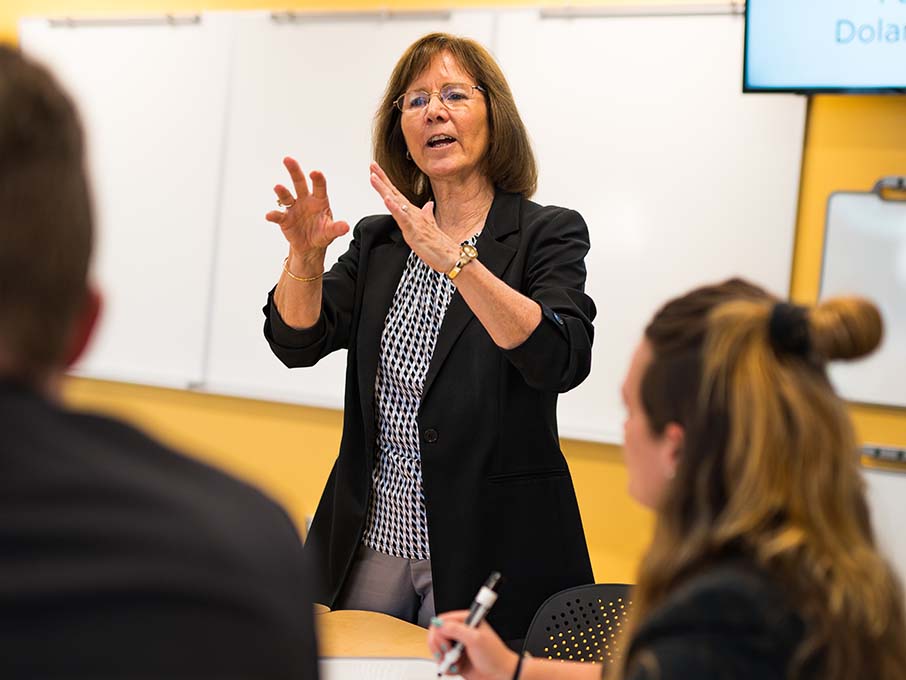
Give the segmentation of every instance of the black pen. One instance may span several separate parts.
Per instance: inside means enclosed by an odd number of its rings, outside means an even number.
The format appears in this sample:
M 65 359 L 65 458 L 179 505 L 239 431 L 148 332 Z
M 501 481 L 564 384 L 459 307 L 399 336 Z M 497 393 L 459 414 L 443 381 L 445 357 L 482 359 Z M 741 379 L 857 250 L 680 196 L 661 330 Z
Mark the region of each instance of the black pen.
M 497 593 L 493 590 L 502 576 L 499 572 L 493 571 L 475 597 L 465 621 L 465 625 L 472 628 L 477 627 L 485 617 L 497 599 Z M 456 642 L 452 648 L 445 654 L 438 667 L 438 677 L 447 672 L 450 668 L 460 657 L 464 648 L 461 642 Z

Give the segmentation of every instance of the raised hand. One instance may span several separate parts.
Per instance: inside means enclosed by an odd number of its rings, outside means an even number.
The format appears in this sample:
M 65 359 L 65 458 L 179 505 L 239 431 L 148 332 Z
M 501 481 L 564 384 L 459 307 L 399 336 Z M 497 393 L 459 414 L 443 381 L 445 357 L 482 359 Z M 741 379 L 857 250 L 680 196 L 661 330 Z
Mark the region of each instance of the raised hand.
M 273 188 L 279 203 L 287 208 L 283 210 L 274 210 L 267 213 L 266 219 L 280 226 L 282 232 L 296 255 L 302 257 L 309 257 L 323 254 L 327 247 L 338 237 L 348 232 L 350 226 L 344 221 L 334 221 L 328 197 L 325 177 L 320 171 L 310 172 L 312 187 L 310 191 L 304 174 L 296 160 L 287 156 L 283 161 L 292 181 L 296 196 L 280 183 Z
M 383 199 L 385 205 L 398 224 L 408 245 L 427 265 L 436 271 L 448 272 L 458 261 L 460 246 L 442 231 L 434 220 L 433 202 L 429 202 L 420 209 L 412 204 L 396 189 L 383 170 L 377 163 L 371 163 L 371 185 Z

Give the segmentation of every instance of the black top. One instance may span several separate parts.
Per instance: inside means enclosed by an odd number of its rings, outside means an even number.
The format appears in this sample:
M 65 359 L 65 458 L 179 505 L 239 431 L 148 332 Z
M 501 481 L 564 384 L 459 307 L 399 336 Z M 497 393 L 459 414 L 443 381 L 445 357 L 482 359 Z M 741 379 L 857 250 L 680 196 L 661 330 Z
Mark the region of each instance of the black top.
M 479 262 L 513 289 L 536 301 L 542 309 L 542 322 L 522 345 L 506 351 L 497 346 L 457 290 L 447 307 L 426 374 L 417 415 L 417 428 L 436 611 L 467 608 L 491 570 L 504 574 L 500 598 L 487 619 L 505 639 L 523 638 L 537 607 L 554 592 L 593 581 L 578 505 L 567 464 L 561 451 L 556 418 L 557 396 L 583 382 L 590 369 L 595 305 L 584 289 L 586 274 L 584 259 L 589 248 L 588 228 L 579 213 L 559 207 L 538 205 L 515 194 L 497 192 L 477 244 Z M 352 244 L 323 278 L 323 303 L 319 321 L 310 329 L 295 331 L 284 324 L 270 298 L 265 308 L 265 335 L 275 355 L 289 367 L 311 366 L 336 349 L 348 348 L 343 433 L 339 454 L 318 506 L 306 544 L 321 583 L 315 598 L 332 606 L 342 587 L 365 527 L 378 437 L 375 390 L 385 320 L 411 251 L 391 215 L 367 217 L 354 228 Z M 310 379 L 301 371 L 297 380 Z
M 107 418 L 68 411 L 17 385 L 0 383 L 0 677 L 317 678 L 316 649 L 299 537 L 287 514 L 260 492 L 211 468 L 169 450 L 129 426 Z
M 744 560 L 735 560 L 716 566 L 693 577 L 675 591 L 641 623 L 629 647 L 630 665 L 628 676 L 631 680 L 786 680 L 788 668 L 804 633 L 803 624 L 777 582 L 769 575 Z

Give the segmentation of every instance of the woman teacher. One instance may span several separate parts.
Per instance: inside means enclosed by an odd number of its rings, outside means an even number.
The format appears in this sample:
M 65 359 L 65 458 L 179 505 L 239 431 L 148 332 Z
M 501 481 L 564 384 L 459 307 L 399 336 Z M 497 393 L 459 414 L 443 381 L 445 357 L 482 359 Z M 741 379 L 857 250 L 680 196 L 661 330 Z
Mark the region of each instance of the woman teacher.
M 311 172 L 311 187 L 296 160 L 284 160 L 294 188 L 274 187 L 283 210 L 269 212 L 266 219 L 279 225 L 290 246 L 283 273 L 265 308 L 265 335 L 274 353 L 289 367 L 310 366 L 334 350 L 348 348 L 343 435 L 339 454 L 317 509 L 306 545 L 323 582 L 315 598 L 335 608 L 376 610 L 426 626 L 435 610 L 466 607 L 491 569 L 504 573 L 506 590 L 490 619 L 506 640 L 522 638 L 535 610 L 550 593 L 594 580 L 573 486 L 559 443 L 556 415 L 557 396 L 581 383 L 590 370 L 595 305 L 584 292 L 589 234 L 582 217 L 572 210 L 529 202 L 536 185 L 536 167 L 526 132 L 504 76 L 488 52 L 472 40 L 434 33 L 415 42 L 397 62 L 376 117 L 370 181 L 391 214 L 366 217 L 356 225 L 351 245 L 329 272 L 323 272 L 326 247 L 350 228 L 333 217 L 323 174 Z

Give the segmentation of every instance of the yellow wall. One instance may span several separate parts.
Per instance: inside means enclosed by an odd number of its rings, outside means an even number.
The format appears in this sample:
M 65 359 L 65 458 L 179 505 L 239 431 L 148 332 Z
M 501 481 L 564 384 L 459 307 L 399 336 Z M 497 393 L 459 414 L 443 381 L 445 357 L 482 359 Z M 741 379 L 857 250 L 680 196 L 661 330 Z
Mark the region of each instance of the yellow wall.
M 65 393 L 72 404 L 115 413 L 140 425 L 166 441 L 256 483 L 286 505 L 299 524 L 312 513 L 338 447 L 342 414 L 333 411 L 99 381 L 72 379 Z M 835 189 L 867 189 L 879 175 L 906 174 L 906 97 L 828 97 L 815 98 L 809 112 L 791 293 L 797 300 L 811 302 L 817 296 L 826 196 Z M 626 474 L 618 447 L 566 440 L 562 444 L 573 473 L 598 581 L 633 581 L 635 565 L 651 533 L 651 516 L 631 501 L 626 494 Z M 262 0 L 172 0 L 6 0 L 0 6 L 0 39 L 14 40 L 18 18 L 38 15 L 61 16 L 99 12 L 142 13 L 212 9 L 414 8 L 483 5 L 627 4 L 589 0 L 562 2 L 431 0 L 325 0 L 293 3 Z M 866 441 L 906 446 L 906 410 L 861 407 L 854 410 L 859 430 Z
M 301 527 L 305 516 L 313 513 L 340 443 L 341 413 L 335 411 L 85 379 L 70 379 L 66 391 L 70 403 L 116 414 L 138 424 L 169 443 L 254 482 L 284 504 Z M 632 582 L 637 559 L 650 535 L 651 517 L 627 497 L 625 470 L 618 447 L 564 440 L 563 447 L 570 464 L 582 512 L 596 576 L 600 580 Z
M 879 177 L 887 175 L 906 175 L 906 96 L 818 96 L 810 103 L 801 187 L 791 294 L 797 301 L 810 303 L 816 301 L 819 284 L 827 200 L 830 193 L 837 190 L 868 190 Z M 906 409 L 855 406 L 851 409 L 862 441 L 906 447 Z

